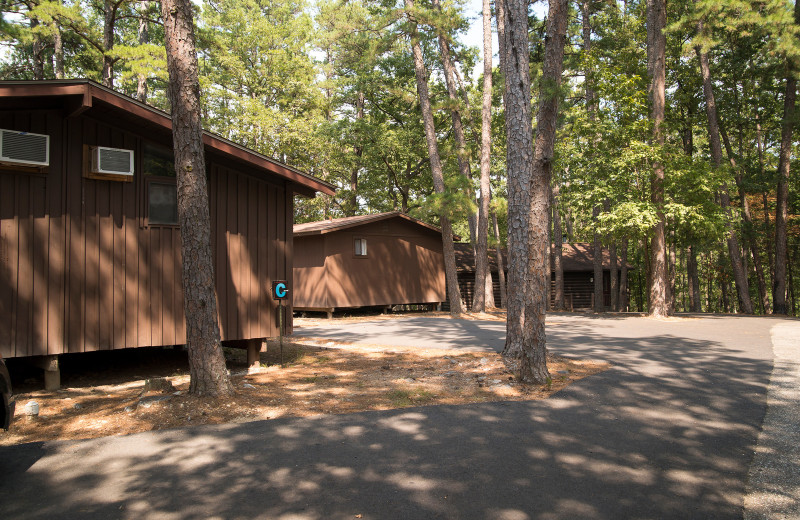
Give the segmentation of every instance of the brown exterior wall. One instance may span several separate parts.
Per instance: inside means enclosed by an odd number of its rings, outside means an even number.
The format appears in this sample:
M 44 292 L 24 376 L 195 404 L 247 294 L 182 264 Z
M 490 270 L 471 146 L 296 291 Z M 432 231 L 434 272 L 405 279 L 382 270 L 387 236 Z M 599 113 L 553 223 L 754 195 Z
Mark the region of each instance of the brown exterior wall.
M 564 271 L 564 284 L 565 304 L 568 309 L 583 309 L 592 307 L 591 303 L 594 292 L 593 273 L 582 271 Z M 475 274 L 471 271 L 462 271 L 457 274 L 462 299 L 468 307 L 471 307 L 474 291 Z M 610 274 L 609 270 L 604 270 L 604 283 L 603 288 L 604 306 L 610 308 Z M 492 271 L 495 302 L 500 302 L 499 278 L 496 271 Z M 551 307 L 555 304 L 555 274 L 552 272 L 550 297 Z
M 400 304 L 437 303 L 446 299 L 441 235 L 401 218 L 391 218 L 382 221 L 320 235 L 294 237 L 295 261 L 294 269 L 295 289 L 293 300 L 294 308 L 340 308 Z M 356 257 L 354 253 L 355 238 L 367 238 L 367 258 Z
M 50 163 L 47 173 L 29 173 L 6 169 L 0 170 L 0 352 L 4 358 L 148 346 L 180 344 L 185 342 L 179 230 L 176 226 L 147 226 L 144 198 L 146 185 L 140 168 L 143 134 L 84 116 L 65 118 L 60 110 L 0 111 L 0 128 L 47 134 L 51 136 Z M 248 167 L 207 153 L 214 253 L 222 340 L 250 339 L 277 335 L 275 304 L 269 296 L 271 279 L 291 277 L 291 220 L 294 196 L 285 181 L 274 182 L 246 174 Z M 83 144 L 134 149 L 137 164 L 134 182 L 86 179 L 82 176 Z M 168 135 L 148 135 L 156 144 L 171 147 Z

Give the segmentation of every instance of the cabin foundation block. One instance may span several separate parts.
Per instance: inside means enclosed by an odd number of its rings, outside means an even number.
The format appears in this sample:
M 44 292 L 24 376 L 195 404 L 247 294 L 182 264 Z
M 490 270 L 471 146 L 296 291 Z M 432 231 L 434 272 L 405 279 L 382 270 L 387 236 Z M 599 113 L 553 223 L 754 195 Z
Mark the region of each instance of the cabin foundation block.
M 48 356 L 40 356 L 33 358 L 32 362 L 35 366 L 44 370 L 44 374 L 45 390 L 58 390 L 60 387 L 60 370 L 57 355 L 50 355 Z
M 247 361 L 248 371 L 260 370 L 260 352 L 262 351 L 263 339 L 252 339 L 247 341 Z

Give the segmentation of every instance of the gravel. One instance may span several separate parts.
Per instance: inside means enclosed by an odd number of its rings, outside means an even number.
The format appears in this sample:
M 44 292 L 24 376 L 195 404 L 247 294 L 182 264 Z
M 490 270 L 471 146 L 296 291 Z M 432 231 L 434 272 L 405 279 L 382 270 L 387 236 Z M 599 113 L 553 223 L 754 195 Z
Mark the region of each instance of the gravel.
M 744 502 L 744 520 L 751 520 L 800 518 L 800 322 L 782 322 L 771 329 L 774 357 L 774 365 L 770 380 L 767 402 L 768 407 L 749 474 L 747 490 Z

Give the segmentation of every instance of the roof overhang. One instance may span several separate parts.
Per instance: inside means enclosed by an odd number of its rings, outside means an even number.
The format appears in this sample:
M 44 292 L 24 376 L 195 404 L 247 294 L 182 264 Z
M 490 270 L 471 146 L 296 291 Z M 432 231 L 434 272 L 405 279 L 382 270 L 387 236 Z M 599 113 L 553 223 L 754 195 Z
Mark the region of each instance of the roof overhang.
M 170 132 L 172 128 L 172 121 L 170 115 L 160 110 L 87 79 L 72 80 L 20 81 L 0 81 L 0 99 L 39 98 L 63 98 L 62 105 L 68 118 L 78 116 L 92 109 L 98 102 L 121 110 L 145 122 L 156 125 Z M 203 141 L 206 148 L 249 164 L 278 176 L 290 182 L 295 193 L 313 198 L 317 192 L 333 195 L 336 187 L 327 182 L 252 150 L 210 132 L 203 131 Z
M 427 229 L 433 232 L 441 235 L 442 231 L 440 228 L 409 216 L 407 214 L 397 211 L 384 213 L 351 217 L 294 225 L 294 236 L 298 237 L 318 235 L 341 231 L 363 225 L 393 218 L 400 218 Z

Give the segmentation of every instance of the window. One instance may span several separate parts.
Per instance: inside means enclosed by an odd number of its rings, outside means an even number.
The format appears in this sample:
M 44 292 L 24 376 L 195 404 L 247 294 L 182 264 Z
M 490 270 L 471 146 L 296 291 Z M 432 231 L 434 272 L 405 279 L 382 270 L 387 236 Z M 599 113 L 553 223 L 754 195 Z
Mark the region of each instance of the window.
M 142 146 L 142 167 L 146 180 L 147 212 L 148 225 L 178 225 L 177 208 L 177 198 L 176 177 L 173 153 L 169 149 L 145 142 Z
M 360 257 L 367 257 L 367 243 L 366 239 L 362 238 L 356 238 L 354 241 L 354 248 L 355 256 Z
M 177 208 L 177 188 L 175 184 L 165 184 L 154 182 L 148 182 L 148 220 L 150 224 L 159 224 L 174 225 L 178 223 Z

